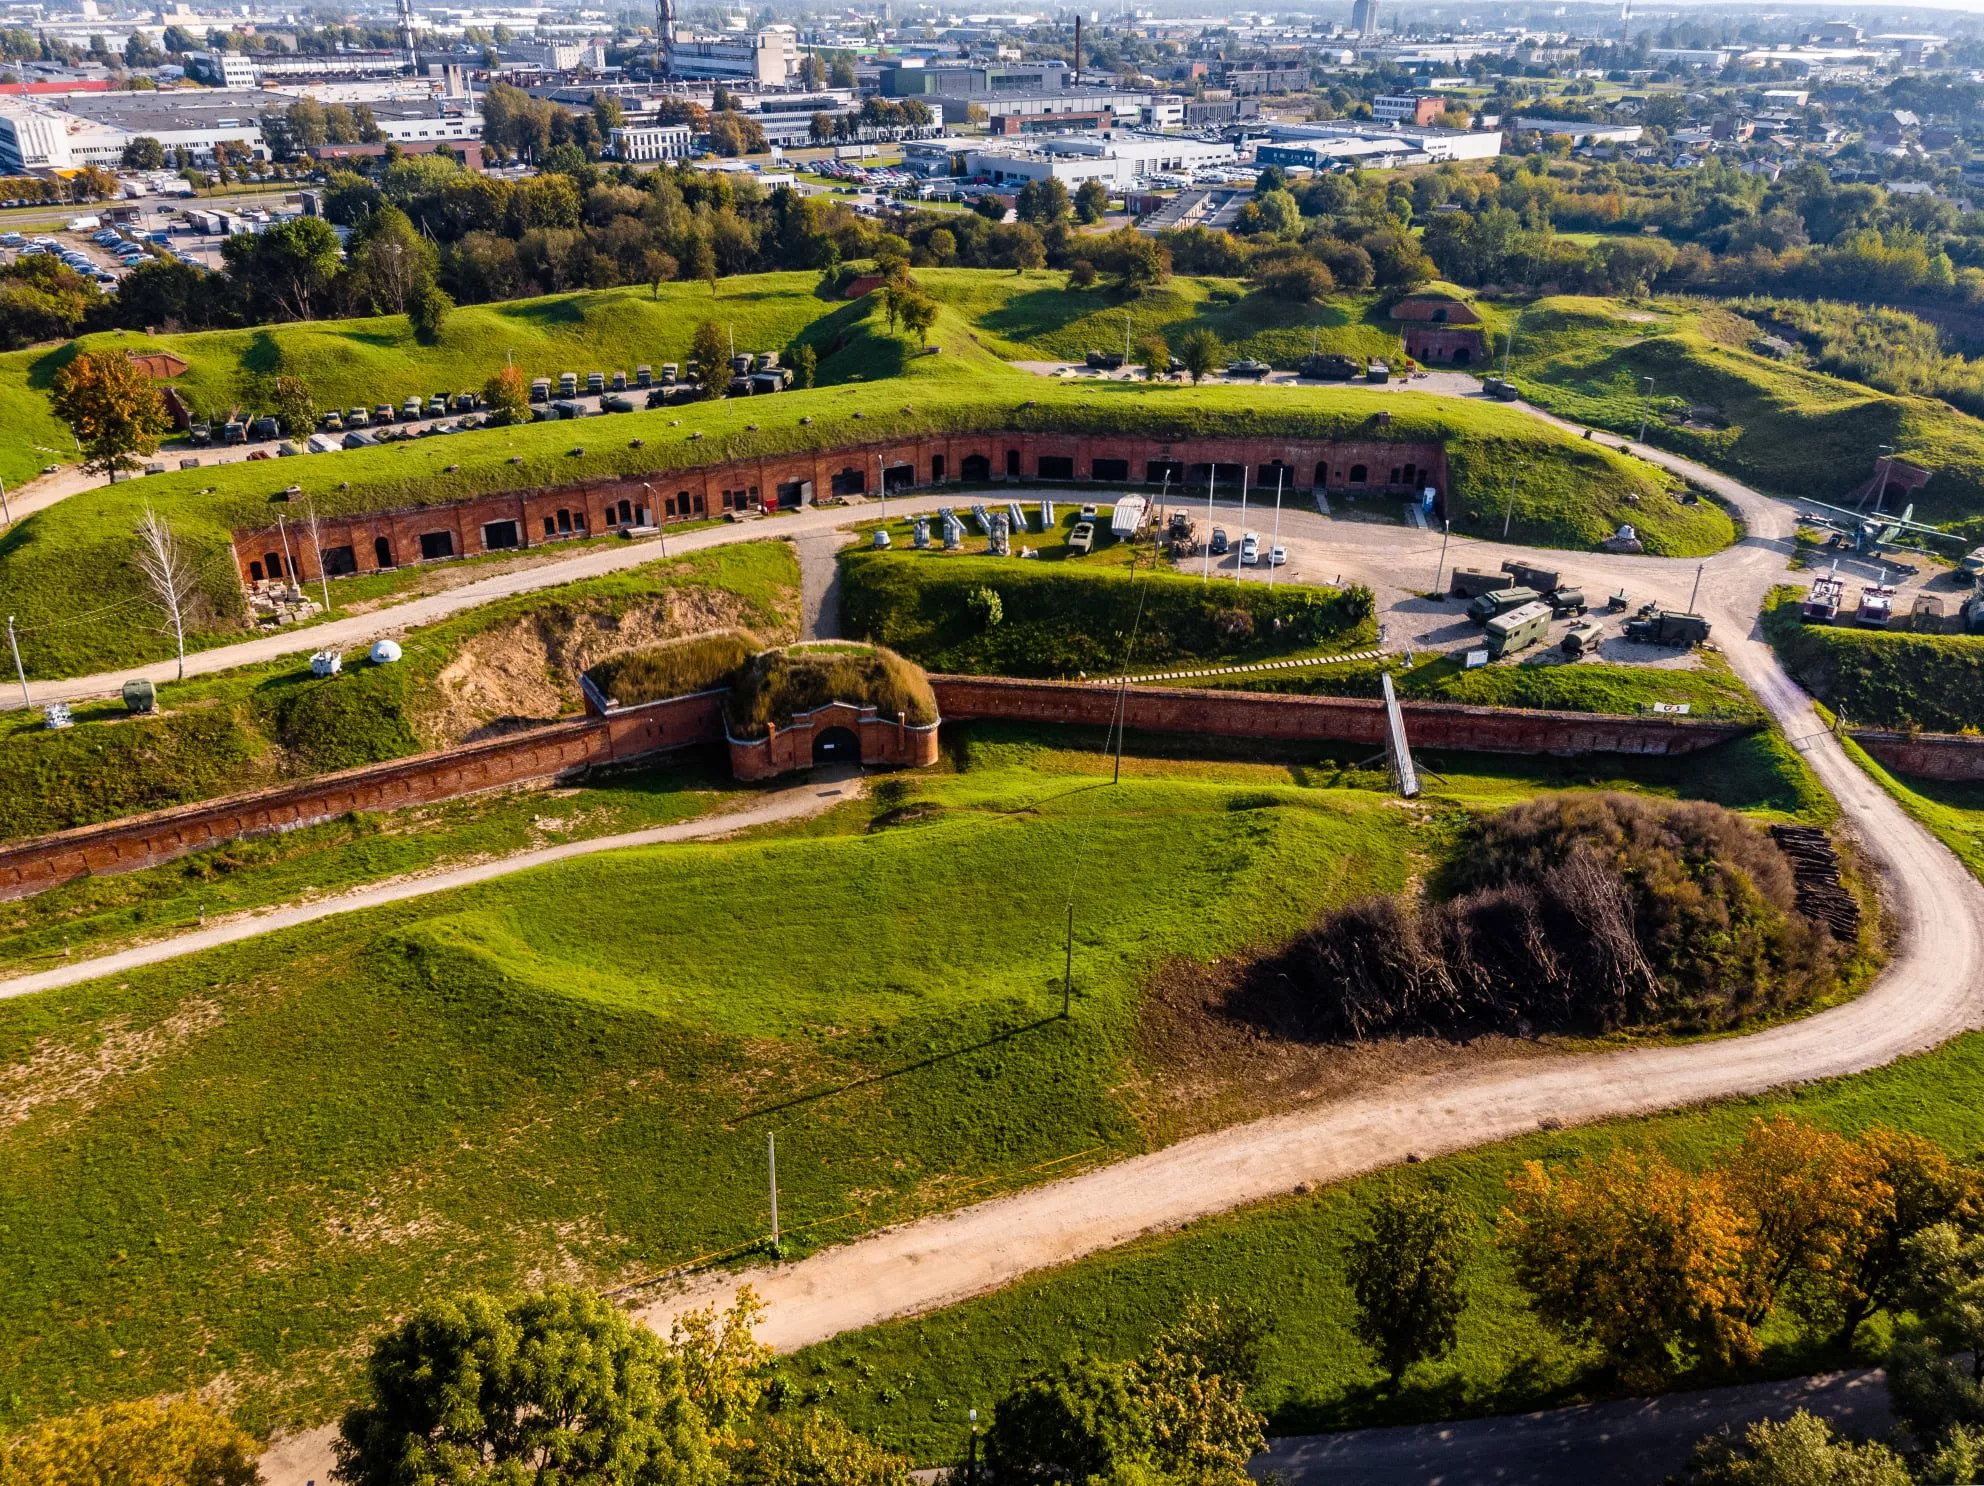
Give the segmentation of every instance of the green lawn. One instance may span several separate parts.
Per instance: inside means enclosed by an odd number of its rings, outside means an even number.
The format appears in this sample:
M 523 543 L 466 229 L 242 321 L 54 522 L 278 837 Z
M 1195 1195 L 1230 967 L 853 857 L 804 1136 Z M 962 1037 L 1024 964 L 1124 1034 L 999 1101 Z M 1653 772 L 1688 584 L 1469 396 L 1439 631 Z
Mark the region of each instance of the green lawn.
M 1647 422 L 1647 438 L 1775 493 L 1835 502 L 1871 477 L 1884 444 L 1936 473 L 1917 500 L 1917 518 L 1984 532 L 1984 423 L 1933 399 L 1892 395 L 1755 354 L 1747 348 L 1758 329 L 1720 307 L 1679 300 L 1627 306 L 1604 300 L 1566 296 L 1542 299 L 1522 310 L 1512 367 L 1513 378 L 1528 399 L 1563 416 L 1621 433 L 1636 433 L 1644 411 L 1643 378 L 1653 378 L 1655 409 L 1705 406 L 1718 414 L 1715 428 L 1678 427 L 1657 414 Z
M 761 1235 L 764 1134 L 779 1134 L 782 1220 L 805 1246 L 1144 1148 L 1156 1137 L 1136 1034 L 1145 977 L 1177 955 L 1199 961 L 1279 939 L 1325 905 L 1401 886 L 1449 848 L 1466 808 L 1496 808 L 1537 785 L 1494 761 L 1451 773 L 1421 809 L 1397 810 L 1380 783 L 1302 749 L 1270 762 L 1132 760 L 1118 789 L 1079 737 L 976 727 L 955 746 L 956 770 L 907 780 L 909 794 L 745 841 L 617 853 L 287 933 L 0 1007 L 7 1101 L 0 1105 L 0 1370 L 0 1426 L 84 1402 L 218 1382 L 251 1424 L 315 1423 L 351 1394 L 365 1336 L 428 1292 L 556 1274 L 612 1285 Z M 1076 900 L 1075 1019 L 1058 1022 L 1062 911 Z M 1796 793 L 1782 766 L 1740 764 L 1695 775 Z M 1581 763 L 1587 783 L 1632 782 L 1643 770 L 1624 760 Z M 1655 762 L 1648 785 L 1669 791 L 1694 781 Z M 1161 882 L 1161 893 L 1095 889 Z
M 791 545 L 777 540 L 729 544 L 490 604 L 403 636 L 403 660 L 387 667 L 369 664 L 363 645 L 346 654 L 343 674 L 316 679 L 300 655 L 161 686 L 155 716 L 128 717 L 120 701 L 78 704 L 71 729 L 52 731 L 24 710 L 0 714 L 0 839 L 27 836 L 398 757 L 466 740 L 482 726 L 579 710 L 578 672 L 608 653 L 701 628 L 733 623 L 774 642 L 795 637 L 799 577 Z M 505 703 L 537 709 L 520 714 Z
M 580 786 L 500 791 L 388 812 L 354 814 L 275 835 L 236 841 L 140 872 L 87 877 L 28 898 L 0 903 L 0 964 L 13 974 L 49 969 L 68 959 L 187 931 L 214 917 L 327 895 L 394 877 L 441 870 L 551 845 L 647 829 L 718 811 L 743 796 L 723 760 L 684 753 L 654 767 Z
M 647 474 L 758 454 L 843 447 L 932 432 L 989 429 L 1156 433 L 1175 438 L 1281 432 L 1311 437 L 1352 434 L 1386 413 L 1391 437 L 1437 439 L 1446 445 L 1461 529 L 1498 523 L 1508 469 L 1520 463 L 1527 471 L 1515 537 L 1536 545 L 1591 546 L 1630 517 L 1653 552 L 1685 556 L 1717 550 L 1734 535 L 1727 515 L 1711 505 L 1682 505 L 1665 474 L 1498 406 L 1395 393 L 1342 389 L 1064 384 L 1013 371 L 976 343 L 969 325 L 945 311 L 935 332 L 944 354 L 926 357 L 876 323 L 873 297 L 844 312 L 862 316 L 824 342 L 823 374 L 862 379 L 765 400 L 731 400 L 573 424 L 547 423 L 284 461 L 170 473 L 88 492 L 23 521 L 0 537 L 0 585 L 24 629 L 23 655 L 31 677 L 73 675 L 160 657 L 165 643 L 130 563 L 139 511 L 149 503 L 168 515 L 199 566 L 211 619 L 195 632 L 194 644 L 214 645 L 239 636 L 242 610 L 227 533 L 272 522 L 284 483 L 303 487 L 286 509 L 305 503 L 326 514 L 445 503 L 496 490 L 564 484 L 614 474 Z M 79 612 L 77 575 L 88 574 L 90 608 Z M 839 316 L 815 324 L 807 334 L 825 337 Z

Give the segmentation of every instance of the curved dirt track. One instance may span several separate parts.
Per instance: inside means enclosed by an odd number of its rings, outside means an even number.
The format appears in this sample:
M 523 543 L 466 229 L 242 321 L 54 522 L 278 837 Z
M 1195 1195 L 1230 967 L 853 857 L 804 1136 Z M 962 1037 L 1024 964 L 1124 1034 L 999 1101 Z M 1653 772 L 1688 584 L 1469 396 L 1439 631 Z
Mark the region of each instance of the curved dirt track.
M 1873 987 L 1848 1005 L 1760 1033 L 1689 1045 L 1503 1062 L 1471 1074 L 1411 1078 L 1343 1101 L 1194 1138 L 1152 1153 L 979 1205 L 873 1234 L 799 1262 L 701 1278 L 639 1313 L 644 1323 L 662 1328 L 685 1309 L 725 1301 L 748 1282 L 768 1304 L 760 1336 L 783 1350 L 891 1318 L 932 1310 L 1148 1233 L 1289 1192 L 1300 1184 L 1340 1180 L 1417 1155 L 1440 1154 L 1519 1135 L 1549 1120 L 1569 1124 L 1647 1113 L 1870 1069 L 1984 1024 L 1984 887 L 1849 761 L 1755 631 L 1758 606 L 1768 586 L 1783 574 L 1791 518 L 1785 507 L 1723 476 L 1652 449 L 1634 450 L 1716 492 L 1741 511 L 1749 528 L 1745 541 L 1700 565 L 1700 601 L 1728 658 L 1806 757 L 1885 874 L 1900 941 L 1892 961 Z M 1670 604 L 1684 603 L 1697 577 L 1696 563 L 1566 553 L 1563 564 L 1577 576 L 1625 582 Z M 1427 534 L 1394 527 L 1331 526 L 1329 560 L 1347 572 L 1397 572 L 1401 546 L 1424 547 Z M 328 1478 L 329 1428 L 281 1441 L 262 1462 L 269 1486 L 295 1486 Z M 1458 541 L 1449 559 L 1494 560 L 1522 549 Z M 1322 533 L 1321 518 L 1290 513 L 1292 535 L 1314 542 Z M 723 528 L 713 539 L 732 540 L 758 532 Z

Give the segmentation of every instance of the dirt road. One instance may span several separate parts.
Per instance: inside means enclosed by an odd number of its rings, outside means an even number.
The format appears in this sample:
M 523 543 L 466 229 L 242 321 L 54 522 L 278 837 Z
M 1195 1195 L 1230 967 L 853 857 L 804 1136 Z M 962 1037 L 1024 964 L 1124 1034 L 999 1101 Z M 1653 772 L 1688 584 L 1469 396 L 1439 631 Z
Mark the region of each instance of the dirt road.
M 104 977 L 335 916 L 443 892 L 598 853 L 659 844 L 716 839 L 755 826 L 815 816 L 863 793 L 865 785 L 858 768 L 822 768 L 813 770 L 805 783 L 761 794 L 743 808 L 643 830 L 544 847 L 461 868 L 408 876 L 306 903 L 244 913 L 202 929 L 0 982 L 0 999 L 8 999 Z
M 1150 1232 L 1286 1193 L 1300 1184 L 1336 1181 L 1420 1155 L 1441 1154 L 1526 1133 L 1547 1121 L 1568 1124 L 1639 1114 L 1861 1071 L 1931 1047 L 1984 1021 L 1984 889 L 1847 759 L 1758 636 L 1755 614 L 1768 584 L 1783 572 L 1792 520 L 1788 509 L 1732 481 L 1651 449 L 1644 454 L 1714 489 L 1744 513 L 1749 535 L 1740 545 L 1699 565 L 1700 599 L 1730 660 L 1807 758 L 1887 876 L 1901 940 L 1889 967 L 1870 990 L 1848 1005 L 1753 1035 L 1701 1044 L 1500 1063 L 1470 1074 L 1410 1079 L 1336 1103 L 1210 1134 L 1059 1182 L 871 1235 L 796 1263 L 705 1277 L 641 1312 L 642 1321 L 661 1328 L 686 1308 L 724 1301 L 747 1282 L 768 1302 L 762 1337 L 784 1350 L 893 1317 L 935 1309 Z M 1428 534 L 1401 527 L 1334 523 L 1325 536 L 1320 515 L 1303 514 L 1294 535 L 1332 544 L 1319 559 L 1398 567 L 1401 548 L 1426 548 Z M 1672 603 L 1696 582 L 1698 564 L 1566 553 L 1566 568 L 1627 582 Z M 269 1486 L 296 1486 L 327 1475 L 329 1433 L 319 1430 L 287 1441 L 263 1461 Z M 1521 550 L 1480 542 L 1474 555 L 1487 564 Z

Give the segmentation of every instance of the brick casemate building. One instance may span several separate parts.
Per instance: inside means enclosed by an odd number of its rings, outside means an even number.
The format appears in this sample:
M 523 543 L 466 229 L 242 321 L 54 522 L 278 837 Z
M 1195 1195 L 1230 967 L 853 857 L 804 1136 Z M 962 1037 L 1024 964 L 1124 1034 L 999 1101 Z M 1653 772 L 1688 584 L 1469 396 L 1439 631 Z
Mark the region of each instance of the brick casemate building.
M 1019 432 L 945 435 L 751 459 L 638 476 L 604 477 L 435 505 L 319 519 L 314 541 L 306 527 L 285 523 L 234 532 L 233 544 L 242 581 L 315 580 L 320 567 L 332 578 L 502 550 L 519 549 L 673 520 L 698 519 L 730 512 L 798 507 L 823 497 L 968 484 L 1083 482 L 1202 490 L 1208 480 L 1237 487 L 1244 473 L 1256 489 L 1409 496 L 1431 487 L 1443 515 L 1449 478 L 1444 448 L 1435 440 L 1388 437 L 1388 415 L 1378 414 L 1358 437 L 1336 439 L 1246 438 L 1163 439 L 1145 436 Z
M 1435 295 L 1402 298 L 1391 308 L 1392 319 L 1402 322 L 1401 334 L 1407 355 L 1421 364 L 1460 366 L 1478 364 L 1487 359 L 1487 348 L 1477 311 L 1463 301 Z
M 732 771 L 738 780 L 752 782 L 822 763 L 857 763 L 869 767 L 896 768 L 932 766 L 938 759 L 939 723 L 910 725 L 903 714 L 883 719 L 876 707 L 836 701 L 771 726 L 764 738 L 738 738 L 725 729 Z

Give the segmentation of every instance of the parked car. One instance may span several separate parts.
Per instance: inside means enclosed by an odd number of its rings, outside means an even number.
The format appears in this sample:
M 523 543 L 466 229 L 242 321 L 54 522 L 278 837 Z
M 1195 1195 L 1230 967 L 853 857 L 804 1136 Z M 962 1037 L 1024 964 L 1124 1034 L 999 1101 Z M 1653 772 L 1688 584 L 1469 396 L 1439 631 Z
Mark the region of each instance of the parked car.
M 369 425 L 370 417 L 368 409 L 363 406 L 354 406 L 345 415 L 345 426 L 350 429 L 362 428 Z
M 1287 553 L 1285 547 L 1278 545 L 1273 545 L 1269 553 L 1269 566 L 1274 567 L 1284 565 L 1287 561 Z
M 1250 531 L 1243 533 L 1239 558 L 1240 564 L 1246 566 L 1256 565 L 1259 559 L 1260 539 L 1257 533 Z
M 372 416 L 375 422 L 383 424 L 389 424 L 394 421 L 395 413 L 393 405 L 389 402 L 382 402 L 374 407 Z
M 431 419 L 444 417 L 447 413 L 448 407 L 445 396 L 437 395 L 429 400 L 425 410 L 425 416 Z
M 336 410 L 332 410 L 325 413 L 320 421 L 321 427 L 327 432 L 342 432 L 344 428 L 344 422 L 342 414 Z
M 1209 542 L 1209 550 L 1212 555 L 1217 556 L 1223 555 L 1230 550 L 1230 545 L 1228 535 L 1222 527 L 1214 527 Z
M 406 399 L 401 409 L 400 417 L 406 421 L 417 421 L 422 415 L 423 405 L 418 395 Z

